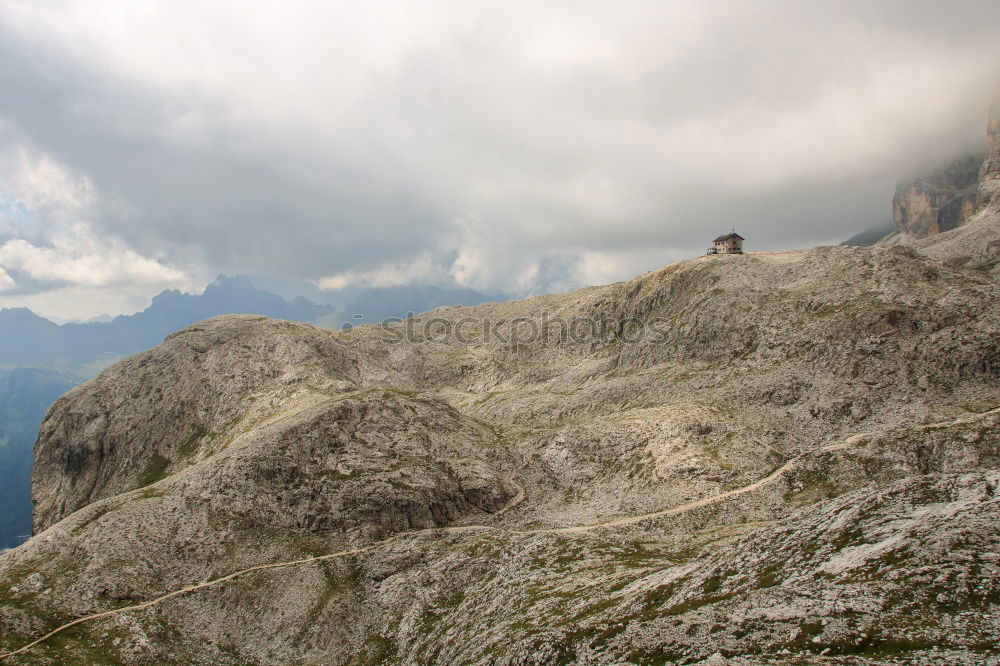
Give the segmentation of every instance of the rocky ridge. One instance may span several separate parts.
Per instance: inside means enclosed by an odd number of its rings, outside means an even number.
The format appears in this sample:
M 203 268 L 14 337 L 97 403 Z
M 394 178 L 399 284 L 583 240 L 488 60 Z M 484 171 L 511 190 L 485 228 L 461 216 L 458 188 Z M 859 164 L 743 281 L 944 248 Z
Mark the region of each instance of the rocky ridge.
M 987 130 L 987 144 L 986 155 L 978 175 L 979 189 L 979 197 L 978 204 L 981 209 L 1000 198 L 1000 102 L 996 102 L 990 111 Z

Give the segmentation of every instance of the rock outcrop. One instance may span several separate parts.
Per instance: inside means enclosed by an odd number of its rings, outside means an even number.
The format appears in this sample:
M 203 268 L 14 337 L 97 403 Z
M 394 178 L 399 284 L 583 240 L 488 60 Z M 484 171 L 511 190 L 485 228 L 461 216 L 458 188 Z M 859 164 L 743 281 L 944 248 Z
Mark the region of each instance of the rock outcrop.
M 992 204 L 1000 205 L 1000 100 L 991 107 L 990 111 L 987 134 L 987 146 L 986 155 L 978 175 L 979 187 L 978 207 L 984 208 Z
M 979 210 L 979 173 L 984 161 L 981 155 L 961 157 L 944 167 L 924 176 L 902 180 L 897 185 L 892 203 L 893 215 L 897 230 L 918 238 L 922 238 L 957 228 Z
M 901 180 L 897 185 L 892 204 L 893 217 L 898 231 L 914 238 L 926 238 L 964 225 L 980 211 L 1000 200 L 1000 102 L 990 108 L 988 117 L 985 155 L 969 155 L 958 158 L 947 165 L 923 176 Z
M 360 372 L 344 346 L 308 325 L 243 315 L 212 319 L 170 336 L 161 347 L 126 360 L 56 402 L 38 437 L 33 491 L 35 531 L 42 531 L 90 503 L 149 486 L 210 458 L 214 464 L 185 474 L 185 487 L 196 486 L 209 511 L 237 512 L 244 522 L 313 530 L 344 530 L 364 523 L 377 534 L 448 523 L 470 511 L 497 511 L 512 494 L 481 454 L 492 449 L 496 434 L 438 400 L 416 398 L 394 390 L 357 391 Z

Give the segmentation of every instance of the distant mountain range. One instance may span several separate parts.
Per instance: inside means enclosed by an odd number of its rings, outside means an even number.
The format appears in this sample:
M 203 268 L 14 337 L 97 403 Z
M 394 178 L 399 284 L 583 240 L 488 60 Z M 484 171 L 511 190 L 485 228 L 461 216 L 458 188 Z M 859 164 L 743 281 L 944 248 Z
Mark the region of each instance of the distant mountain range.
M 316 303 L 302 296 L 287 300 L 276 294 L 257 289 L 247 276 L 220 276 L 200 294 L 190 294 L 168 289 L 154 297 L 150 306 L 142 312 L 115 317 L 109 321 L 57 324 L 24 308 L 0 309 L 0 369 L 23 367 L 50 368 L 86 377 L 92 376 L 115 360 L 157 346 L 168 334 L 201 320 L 223 314 L 259 314 L 275 318 L 306 322 L 329 328 L 336 328 L 346 324 L 374 323 L 389 317 L 403 317 L 408 313 L 418 313 L 445 305 L 473 305 L 498 298 L 467 289 L 450 290 L 433 287 L 408 287 L 369 289 L 359 293 L 350 304 L 342 308 Z
M 219 276 L 202 294 L 189 294 L 167 289 L 154 297 L 151 305 L 145 310 L 136 314 L 119 316 L 107 322 L 73 323 L 58 325 L 24 308 L 0 309 L 0 367 L 51 367 L 89 377 L 114 360 L 156 346 L 168 334 L 202 319 L 227 313 L 251 313 L 301 321 L 312 321 L 331 312 L 333 308 L 316 304 L 304 298 L 288 301 L 274 294 L 257 290 L 246 277 Z

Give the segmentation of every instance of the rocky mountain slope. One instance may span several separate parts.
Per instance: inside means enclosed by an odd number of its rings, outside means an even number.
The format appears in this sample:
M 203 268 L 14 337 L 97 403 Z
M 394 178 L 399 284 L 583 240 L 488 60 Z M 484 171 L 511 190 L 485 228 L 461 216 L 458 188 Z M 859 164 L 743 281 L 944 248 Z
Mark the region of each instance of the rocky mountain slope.
M 997 660 L 1000 604 L 1000 451 L 1000 206 L 990 204 L 959 229 L 907 244 L 700 257 L 614 285 L 514 302 L 443 308 L 392 326 L 336 331 L 256 316 L 220 316 L 183 329 L 155 349 L 122 361 L 63 397 L 50 409 L 36 445 L 34 539 L 0 558 L 0 652 L 14 651 L 58 630 L 4 663 L 452 663 L 877 663 L 983 663 Z
M 154 297 L 151 306 L 140 313 L 94 322 L 58 325 L 24 308 L 0 309 L 0 548 L 14 547 L 30 534 L 31 516 L 30 478 L 33 461 L 32 448 L 44 411 L 59 395 L 121 358 L 159 344 L 166 335 L 200 320 L 226 313 L 256 313 L 282 319 L 307 321 L 325 328 L 339 328 L 345 323 L 355 325 L 427 310 L 445 304 L 478 304 L 491 298 L 472 290 L 451 290 L 428 287 L 372 288 L 357 294 L 343 309 L 317 304 L 301 296 L 290 299 L 257 288 L 246 276 L 220 276 L 199 295 L 167 290 Z M 46 377 L 49 381 L 22 381 Z
M 981 166 L 978 178 L 979 184 L 979 207 L 983 208 L 996 201 L 1000 194 L 1000 103 L 996 103 L 991 109 L 988 122 L 987 133 L 987 143 L 986 156 Z

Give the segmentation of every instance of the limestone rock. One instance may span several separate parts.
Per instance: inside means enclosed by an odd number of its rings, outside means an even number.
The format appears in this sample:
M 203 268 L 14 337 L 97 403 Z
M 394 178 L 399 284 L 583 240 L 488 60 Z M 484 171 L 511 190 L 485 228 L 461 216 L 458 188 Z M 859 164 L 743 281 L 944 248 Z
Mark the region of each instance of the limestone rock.
M 922 176 L 903 180 L 898 183 L 892 202 L 893 216 L 898 231 L 920 238 L 926 237 L 957 228 L 977 212 L 980 195 L 978 178 L 981 166 L 985 165 L 982 154 L 962 157 L 935 172 Z
M 979 199 L 978 204 L 980 209 L 994 203 L 1000 205 L 1000 101 L 996 101 L 990 109 L 987 132 L 987 144 L 986 155 L 978 175 L 979 185 Z
M 892 202 L 893 217 L 898 232 L 913 238 L 926 238 L 964 225 L 979 212 L 993 205 L 1000 206 L 1000 101 L 990 107 L 987 123 L 985 155 L 965 155 L 928 174 L 902 180 L 898 183 Z

